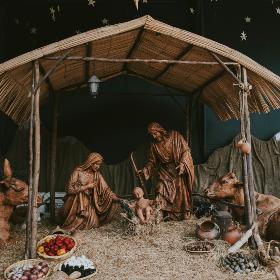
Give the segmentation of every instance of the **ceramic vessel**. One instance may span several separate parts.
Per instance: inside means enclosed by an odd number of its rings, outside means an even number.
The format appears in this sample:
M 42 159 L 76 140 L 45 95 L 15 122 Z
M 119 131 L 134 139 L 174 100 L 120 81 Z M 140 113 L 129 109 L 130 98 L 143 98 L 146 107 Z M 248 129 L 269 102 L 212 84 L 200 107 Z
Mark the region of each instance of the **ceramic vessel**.
M 216 224 L 211 221 L 206 221 L 196 227 L 196 237 L 202 240 L 212 240 L 218 238 L 220 234 L 220 230 L 217 224 Z
M 227 232 L 224 235 L 224 240 L 230 244 L 232 245 L 236 243 L 241 237 L 242 233 L 241 235 L 241 231 L 238 227 L 234 226 L 230 226 L 232 227 L 229 227 Z

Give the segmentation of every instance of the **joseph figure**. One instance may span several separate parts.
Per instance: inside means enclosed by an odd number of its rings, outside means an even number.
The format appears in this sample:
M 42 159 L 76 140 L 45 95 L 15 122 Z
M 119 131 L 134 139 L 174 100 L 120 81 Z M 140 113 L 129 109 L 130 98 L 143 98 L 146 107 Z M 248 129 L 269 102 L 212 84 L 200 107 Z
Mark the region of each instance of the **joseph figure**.
M 167 216 L 171 220 L 181 220 L 187 218 L 191 209 L 191 197 L 192 187 L 194 180 L 194 168 L 191 153 L 187 143 L 181 134 L 176 131 L 171 131 L 167 132 L 160 124 L 154 122 L 148 125 L 148 132 L 153 138 L 148 156 L 148 161 L 142 171 L 147 181 L 153 173 L 157 176 L 157 183 L 155 188 L 156 192 L 156 198 L 160 203 L 164 216 Z
M 103 161 L 103 157 L 97 153 L 91 153 L 88 157 L 84 164 L 77 167 L 73 172 L 70 178 L 66 189 L 67 193 L 64 202 L 64 213 L 65 221 L 61 228 L 70 231 L 89 229 L 99 226 L 110 221 L 115 213 L 118 206 L 119 205 L 115 203 L 121 200 L 112 192 L 99 171 L 99 169 Z

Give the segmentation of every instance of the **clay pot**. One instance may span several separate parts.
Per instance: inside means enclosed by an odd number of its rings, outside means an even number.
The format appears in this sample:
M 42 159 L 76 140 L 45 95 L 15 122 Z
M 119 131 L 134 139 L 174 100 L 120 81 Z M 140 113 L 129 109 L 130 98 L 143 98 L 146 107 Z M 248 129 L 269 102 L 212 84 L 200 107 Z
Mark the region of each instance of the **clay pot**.
M 236 145 L 236 147 L 240 149 L 242 153 L 247 154 L 249 154 L 251 151 L 251 145 L 247 142 L 243 140 L 240 140 Z
M 214 211 L 212 214 L 211 221 L 217 224 L 220 230 L 220 234 L 222 238 L 224 235 L 228 230 L 228 229 L 232 224 L 232 215 L 227 211 Z
M 230 226 L 232 227 L 229 227 L 227 232 L 224 235 L 224 240 L 230 244 L 232 245 L 236 243 L 241 237 L 242 233 L 241 235 L 241 231 L 238 227 L 234 226 Z
M 212 240 L 216 238 L 220 235 L 220 230 L 217 224 L 214 223 L 210 221 L 206 221 L 196 227 L 196 237 L 202 240 Z

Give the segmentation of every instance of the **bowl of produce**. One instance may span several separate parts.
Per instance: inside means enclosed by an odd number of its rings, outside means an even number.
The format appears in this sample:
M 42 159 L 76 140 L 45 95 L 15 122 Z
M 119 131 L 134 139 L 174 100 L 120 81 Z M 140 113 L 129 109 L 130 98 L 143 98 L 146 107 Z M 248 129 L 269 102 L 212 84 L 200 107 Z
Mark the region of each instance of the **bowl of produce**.
M 220 261 L 222 266 L 222 267 L 231 272 L 237 273 L 247 273 L 256 271 L 258 269 L 259 263 L 257 259 L 252 255 L 243 253 L 242 252 L 239 252 L 235 253 L 231 253 L 225 256 L 226 257 L 221 257 Z
M 49 265 L 45 262 L 37 259 L 29 259 L 27 260 L 20 261 L 16 263 L 15 263 L 10 266 L 4 271 L 4 275 L 5 279 L 12 280 L 36 280 L 47 279 L 48 275 L 49 275 L 50 271 Z
M 49 235 L 44 238 L 38 242 L 37 247 L 37 254 L 42 258 L 49 260 L 63 260 L 68 258 L 73 254 L 77 247 L 77 242 L 75 238 L 71 236 L 59 234 L 52 234 L 54 235 Z
M 95 264 L 89 259 L 83 255 L 81 256 L 74 256 L 55 266 L 54 271 L 62 271 L 64 272 L 73 279 L 77 279 L 82 280 L 87 279 L 91 279 L 96 273 L 97 272 Z
M 196 254 L 208 253 L 212 251 L 215 247 L 214 243 L 213 243 L 209 241 L 193 241 L 188 243 L 184 246 L 184 248 L 185 250 L 190 253 L 198 253 Z

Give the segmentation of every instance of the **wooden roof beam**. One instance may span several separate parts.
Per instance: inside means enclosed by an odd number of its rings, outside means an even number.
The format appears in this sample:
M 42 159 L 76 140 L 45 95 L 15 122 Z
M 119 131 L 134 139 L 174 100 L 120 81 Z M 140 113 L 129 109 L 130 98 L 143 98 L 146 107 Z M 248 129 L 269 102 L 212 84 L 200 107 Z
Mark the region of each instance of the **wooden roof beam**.
M 48 86 L 50 92 L 54 92 L 54 88 L 48 76 L 45 81 Z M 39 63 L 39 68 L 40 74 L 42 77 L 46 75 L 46 72 L 44 68 L 40 62 Z
M 189 52 L 190 52 L 193 47 L 193 45 L 189 44 L 188 45 L 174 60 L 180 60 Z M 171 63 L 171 64 L 166 65 L 163 70 L 154 77 L 155 80 L 159 79 L 162 75 L 168 71 L 174 64 Z
M 155 84 L 160 85 L 167 88 L 182 92 L 186 95 L 190 95 L 192 93 L 182 90 L 183 89 L 178 89 L 169 85 L 167 85 L 165 84 L 148 77 L 137 73 L 137 72 L 132 71 L 134 70 L 130 70 L 126 73 L 129 75 L 137 76 L 143 79 Z
M 140 44 L 142 35 L 144 31 L 144 27 L 142 27 L 139 31 L 133 45 L 132 46 L 129 51 L 126 57 L 126 59 L 129 59 L 132 55 L 135 50 L 139 45 Z M 127 71 L 128 69 L 128 64 L 126 61 L 123 66 L 122 72 L 123 71 Z

